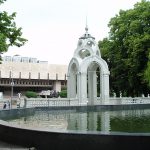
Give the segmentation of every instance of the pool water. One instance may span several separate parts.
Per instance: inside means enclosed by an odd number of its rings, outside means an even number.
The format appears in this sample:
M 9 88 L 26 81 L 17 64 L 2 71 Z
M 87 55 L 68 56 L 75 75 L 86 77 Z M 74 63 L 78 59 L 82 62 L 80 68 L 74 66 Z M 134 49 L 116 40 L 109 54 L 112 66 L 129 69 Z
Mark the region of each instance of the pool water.
M 56 130 L 69 131 L 69 130 L 90 131 L 94 131 L 113 132 L 111 131 L 118 132 L 127 132 L 132 133 L 136 132 L 141 133 L 145 133 L 150 132 L 150 109 L 139 109 L 134 110 L 129 110 L 107 111 L 90 111 L 80 112 L 68 110 L 57 111 L 39 110 L 35 111 L 34 115 L 32 116 L 26 116 L 15 119 L 10 120 L 6 120 L 12 125 L 15 125 L 28 128 L 41 129 L 50 130 L 48 131 Z

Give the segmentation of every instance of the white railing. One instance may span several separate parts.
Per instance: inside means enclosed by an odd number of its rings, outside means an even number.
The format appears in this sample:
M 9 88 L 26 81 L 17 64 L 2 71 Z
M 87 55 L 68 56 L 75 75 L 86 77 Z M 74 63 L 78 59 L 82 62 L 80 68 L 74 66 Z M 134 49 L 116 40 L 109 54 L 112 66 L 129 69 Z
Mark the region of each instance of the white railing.
M 30 98 L 26 99 L 21 99 L 20 107 L 41 107 L 58 106 L 78 106 L 80 105 L 78 99 L 76 98 L 70 98 L 72 99 L 64 98 Z M 118 105 L 135 104 L 150 104 L 150 97 L 134 97 L 136 98 L 128 97 L 124 97 L 120 98 L 114 97 L 110 97 L 109 101 L 110 102 L 106 104 L 109 105 Z M 94 105 L 106 105 L 104 104 L 103 104 L 101 98 L 96 98 L 98 99 L 94 101 Z M 9 101 L 6 99 L 0 101 L 0 109 L 2 109 L 5 101 Z M 12 106 L 15 108 L 17 108 L 17 106 Z M 88 106 L 88 103 L 87 104 Z
M 78 106 L 79 104 L 78 99 L 76 98 L 69 99 L 67 98 L 29 98 L 24 101 L 24 106 L 27 107 L 41 107 L 58 106 Z M 134 98 L 128 97 L 124 97 L 120 98 L 110 98 L 109 100 L 109 104 L 106 105 L 118 105 L 135 104 L 150 104 L 150 98 L 146 97 L 142 98 L 144 97 L 138 97 Z M 100 99 L 99 98 L 93 103 L 96 105 L 101 105 L 102 103 Z M 23 104 L 22 105 L 23 107 Z
M 120 98 L 110 98 L 110 102 L 109 100 L 110 104 L 114 105 L 129 104 L 150 104 L 150 98 L 148 97 L 134 97 L 136 98 L 128 97 L 124 97 Z
M 77 106 L 78 104 L 78 100 L 76 99 L 58 98 L 42 98 L 44 99 L 38 98 L 28 98 L 30 99 L 26 99 L 24 103 L 25 105 L 25 107 L 42 107 L 57 106 Z

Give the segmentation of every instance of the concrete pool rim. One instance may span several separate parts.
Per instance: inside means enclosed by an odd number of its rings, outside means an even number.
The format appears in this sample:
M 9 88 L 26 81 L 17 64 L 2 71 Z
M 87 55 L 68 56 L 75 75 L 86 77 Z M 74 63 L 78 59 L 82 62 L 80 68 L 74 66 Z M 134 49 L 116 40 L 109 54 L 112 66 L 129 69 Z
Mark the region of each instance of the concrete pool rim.
M 98 149 L 98 147 L 102 149 L 108 150 L 113 149 L 147 149 L 150 145 L 150 133 L 135 133 L 113 132 L 105 133 L 107 132 L 85 131 L 52 131 L 42 130 L 40 129 L 38 130 L 30 128 L 22 128 L 17 126 L 13 126 L 6 122 L 2 120 L 0 120 L 0 140 L 10 143 L 28 147 L 36 147 L 36 148 L 41 150 L 56 149 L 65 149 L 63 150 L 70 149 Z M 111 110 L 116 109 L 114 110 L 125 109 L 130 109 L 137 108 L 146 109 L 150 108 L 150 105 L 146 104 L 147 105 L 141 105 L 141 103 L 139 107 L 139 105 L 127 105 L 114 106 L 109 105 L 105 106 L 100 106 L 87 107 L 83 106 L 77 107 L 70 107 L 64 108 L 66 107 L 61 107 L 61 110 L 70 109 L 81 110 L 94 109 Z M 60 110 L 60 108 L 41 108 L 37 107 L 39 108 L 25 108 L 9 110 L 4 110 L 0 111 L 0 115 L 3 115 L 2 119 L 5 115 L 18 114 L 22 114 L 28 112 L 32 113 L 33 111 L 41 109 Z

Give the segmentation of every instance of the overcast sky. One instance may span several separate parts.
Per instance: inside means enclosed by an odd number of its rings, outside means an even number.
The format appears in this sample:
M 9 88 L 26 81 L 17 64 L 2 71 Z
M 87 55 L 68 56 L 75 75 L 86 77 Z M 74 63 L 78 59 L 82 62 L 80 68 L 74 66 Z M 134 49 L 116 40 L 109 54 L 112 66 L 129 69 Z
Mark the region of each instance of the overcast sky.
M 8 52 L 3 55 L 12 56 L 18 54 L 22 56 L 33 57 L 37 58 L 39 60 L 45 60 L 52 64 L 68 64 L 73 55 L 74 50 L 76 49 L 78 38 L 85 32 L 86 16 L 87 16 L 89 31 L 90 34 L 95 37 L 97 42 L 108 36 L 109 29 L 107 26 L 111 18 L 118 14 L 120 9 L 126 10 L 132 8 L 133 8 L 134 4 L 142 0 L 41 0 L 8 0 L 4 4 L 0 6 L 2 10 L 4 10 L 10 13 L 17 12 L 17 16 L 15 20 L 17 26 L 23 28 L 23 37 L 27 38 L 28 42 L 23 46 L 19 48 L 17 47 L 11 47 Z

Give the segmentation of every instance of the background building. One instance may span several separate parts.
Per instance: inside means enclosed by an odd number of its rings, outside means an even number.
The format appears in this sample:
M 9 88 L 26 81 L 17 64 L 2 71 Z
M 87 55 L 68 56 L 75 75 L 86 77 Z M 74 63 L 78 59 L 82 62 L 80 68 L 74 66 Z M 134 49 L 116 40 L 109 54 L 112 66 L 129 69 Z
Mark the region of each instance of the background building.
M 0 92 L 3 92 L 4 96 L 9 96 L 11 93 L 11 89 L 13 85 L 13 89 L 14 95 L 17 95 L 17 93 L 21 93 L 23 94 L 27 91 L 31 91 L 40 92 L 43 90 L 52 90 L 61 91 L 62 87 L 66 86 L 66 82 L 67 66 L 65 65 L 60 65 L 50 64 L 49 65 L 47 61 L 40 61 L 35 58 L 24 57 L 18 56 L 20 55 L 16 55 L 12 57 L 10 56 L 5 56 L 1 59 L 3 59 L 2 64 L 0 64 Z

